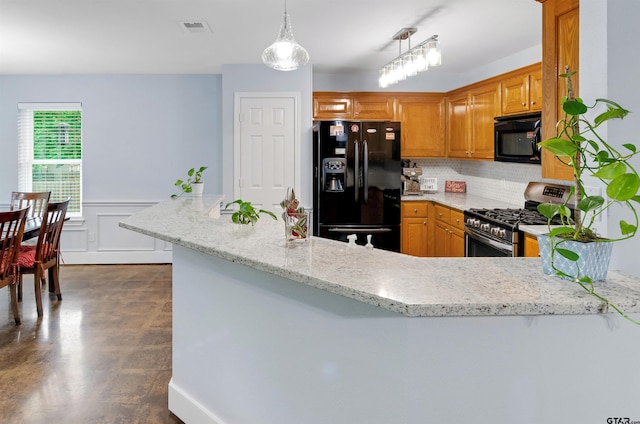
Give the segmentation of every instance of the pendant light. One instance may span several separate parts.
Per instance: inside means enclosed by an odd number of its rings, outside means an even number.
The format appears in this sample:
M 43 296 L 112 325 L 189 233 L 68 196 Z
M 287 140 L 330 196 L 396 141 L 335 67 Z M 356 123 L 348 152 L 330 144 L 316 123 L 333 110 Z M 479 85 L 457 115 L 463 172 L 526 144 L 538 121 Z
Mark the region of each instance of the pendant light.
M 307 51 L 295 41 L 292 30 L 289 15 L 286 8 L 286 0 L 285 1 L 285 9 L 282 24 L 276 41 L 264 50 L 262 54 L 262 60 L 264 64 L 274 69 L 281 71 L 290 71 L 295 70 L 299 67 L 305 65 L 309 60 L 309 56 Z
M 379 74 L 379 87 L 384 88 L 429 69 L 429 67 L 439 66 L 441 63 L 441 51 L 437 35 L 432 36 L 418 45 L 412 48 L 410 37 L 418 30 L 415 28 L 403 28 L 391 38 L 399 41 L 399 55 L 380 69 Z M 406 52 L 402 53 L 402 40 L 408 40 L 409 47 Z

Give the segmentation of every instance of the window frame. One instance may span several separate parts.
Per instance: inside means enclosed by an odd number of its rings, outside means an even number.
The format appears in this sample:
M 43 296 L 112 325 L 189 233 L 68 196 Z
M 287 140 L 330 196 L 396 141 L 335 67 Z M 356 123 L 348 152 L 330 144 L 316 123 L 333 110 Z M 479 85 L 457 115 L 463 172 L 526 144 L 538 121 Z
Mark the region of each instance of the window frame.
M 83 168 L 84 146 L 83 127 L 82 104 L 77 102 L 63 102 L 59 103 L 18 103 L 18 191 L 33 191 L 33 165 L 50 165 L 50 164 L 61 165 L 78 166 L 79 179 L 78 186 L 78 200 L 79 210 L 69 210 L 67 216 L 71 218 L 81 218 L 83 211 Z M 34 159 L 35 144 L 34 137 L 34 113 L 40 111 L 80 111 L 80 159 Z M 51 197 L 55 199 L 54 192 Z

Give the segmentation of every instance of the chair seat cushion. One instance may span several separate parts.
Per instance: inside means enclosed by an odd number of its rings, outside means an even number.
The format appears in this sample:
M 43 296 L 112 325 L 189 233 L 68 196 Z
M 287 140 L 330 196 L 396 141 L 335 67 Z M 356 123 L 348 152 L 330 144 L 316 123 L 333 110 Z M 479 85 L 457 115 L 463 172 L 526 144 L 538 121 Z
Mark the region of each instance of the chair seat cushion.
M 35 263 L 36 246 L 25 245 L 21 245 L 17 263 L 20 267 L 25 268 L 33 268 Z

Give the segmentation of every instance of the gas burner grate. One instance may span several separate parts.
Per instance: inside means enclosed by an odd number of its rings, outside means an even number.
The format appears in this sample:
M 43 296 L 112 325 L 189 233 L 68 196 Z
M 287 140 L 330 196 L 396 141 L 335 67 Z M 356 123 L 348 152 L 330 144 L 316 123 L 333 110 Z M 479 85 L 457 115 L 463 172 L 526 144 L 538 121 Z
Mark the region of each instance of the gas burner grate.
M 526 225 L 547 225 L 547 218 L 542 215 L 536 210 L 526 209 L 527 208 L 520 209 L 512 208 L 502 209 L 499 208 L 495 209 L 472 209 L 473 212 L 485 218 L 501 223 L 507 224 L 516 228 L 519 224 Z

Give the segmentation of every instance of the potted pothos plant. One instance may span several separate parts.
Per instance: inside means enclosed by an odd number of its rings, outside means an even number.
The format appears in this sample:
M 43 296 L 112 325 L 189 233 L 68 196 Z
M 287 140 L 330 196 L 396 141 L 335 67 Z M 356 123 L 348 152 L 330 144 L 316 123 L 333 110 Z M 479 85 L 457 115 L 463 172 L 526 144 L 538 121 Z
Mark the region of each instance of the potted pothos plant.
M 599 134 L 599 126 L 610 120 L 624 118 L 630 112 L 614 101 L 599 98 L 591 105 L 585 104 L 583 100 L 574 95 L 571 78 L 576 73 L 567 71 L 560 76 L 567 79 L 567 95 L 563 99 L 562 106 L 565 116 L 557 125 L 557 135 L 538 144 L 551 152 L 560 160 L 572 168 L 574 181 L 569 198 L 562 204 L 539 204 L 538 211 L 548 218 L 549 234 L 538 236 L 543 269 L 548 274 L 554 274 L 577 283 L 589 293 L 604 302 L 626 318 L 634 322 L 615 305 L 597 293 L 593 282 L 605 279 L 610 257 L 614 242 L 628 239 L 636 235 L 639 223 L 636 208 L 640 200 L 640 176 L 629 160 L 639 153 L 635 145 L 630 143 L 623 144 L 619 147 L 612 145 Z M 619 222 L 619 231 L 608 231 L 616 236 L 602 236 L 593 228 L 599 216 L 607 216 L 606 211 L 615 204 L 625 209 L 624 216 Z M 591 176 L 601 181 L 606 192 L 606 196 L 587 194 L 585 189 Z M 559 215 L 561 224 L 552 226 L 551 219 Z M 589 112 L 599 112 L 592 120 L 585 116 Z M 576 205 L 573 211 L 567 206 L 570 202 Z
M 231 216 L 233 222 L 239 224 L 249 224 L 254 225 L 258 220 L 260 218 L 260 214 L 266 214 L 270 216 L 275 220 L 278 220 L 274 213 L 263 209 L 258 209 L 253 206 L 250 201 L 245 201 L 238 199 L 234 201 L 226 204 L 225 209 L 234 204 L 239 205 L 239 209 L 233 212 Z
M 204 184 L 201 180 L 203 172 L 208 168 L 202 165 L 199 169 L 192 168 L 187 171 L 187 176 L 186 180 L 177 179 L 174 185 L 180 188 L 181 192 L 177 194 L 172 194 L 170 198 L 176 198 L 186 193 L 191 193 L 195 196 L 201 196 L 203 192 Z

